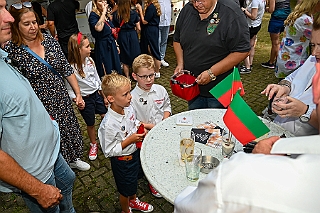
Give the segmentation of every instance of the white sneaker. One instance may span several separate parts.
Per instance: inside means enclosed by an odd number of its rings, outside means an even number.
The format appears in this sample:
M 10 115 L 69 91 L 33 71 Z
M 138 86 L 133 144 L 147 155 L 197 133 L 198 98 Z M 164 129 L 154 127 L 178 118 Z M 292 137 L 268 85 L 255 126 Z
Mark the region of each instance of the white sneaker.
M 155 74 L 155 78 L 160 78 L 160 72 L 156 72 Z
M 90 169 L 90 165 L 87 163 L 83 161 L 82 162 L 79 158 L 77 159 L 73 162 L 70 163 L 70 168 L 74 168 L 82 171 L 86 171 Z
M 161 65 L 165 67 L 168 67 L 169 66 L 169 62 L 168 64 L 165 60 L 161 60 Z

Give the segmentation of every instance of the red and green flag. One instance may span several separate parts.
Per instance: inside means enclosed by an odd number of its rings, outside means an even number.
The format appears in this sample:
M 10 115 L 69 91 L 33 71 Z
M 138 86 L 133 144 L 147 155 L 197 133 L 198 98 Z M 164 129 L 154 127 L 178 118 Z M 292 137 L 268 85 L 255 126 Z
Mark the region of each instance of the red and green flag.
M 214 87 L 209 91 L 224 107 L 227 107 L 230 103 L 231 102 L 234 95 L 239 89 L 240 91 L 240 95 L 242 96 L 245 94 L 243 84 L 242 84 L 238 68 L 234 68 L 233 72 L 230 74 L 223 80 Z
M 244 145 L 256 139 L 257 138 L 262 136 L 270 131 L 268 127 L 261 121 L 242 98 L 238 92 L 234 96 L 232 101 L 228 107 L 226 112 L 223 118 L 225 124 L 230 131 L 238 141 Z

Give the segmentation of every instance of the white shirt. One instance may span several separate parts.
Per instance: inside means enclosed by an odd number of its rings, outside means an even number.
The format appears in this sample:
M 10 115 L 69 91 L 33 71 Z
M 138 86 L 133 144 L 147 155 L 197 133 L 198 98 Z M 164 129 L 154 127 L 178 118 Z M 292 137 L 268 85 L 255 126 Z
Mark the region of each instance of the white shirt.
M 137 132 L 137 126 L 139 122 L 136 118 L 134 110 L 131 104 L 129 107 L 125 107 L 124 110 L 125 114 L 123 115 L 119 114 L 113 110 L 109 106 L 108 111 L 102 121 L 98 130 L 98 135 L 101 147 L 104 154 L 106 158 L 116 156 L 130 155 L 137 150 L 135 143 L 129 145 L 122 150 L 121 142 L 125 140 L 129 136 Z
M 169 0 L 161 0 L 157 1 L 159 2 L 161 8 L 161 12 L 159 26 L 170 26 L 171 22 L 171 9 L 172 11 L 171 5 L 171 1 Z
M 204 179 L 199 182 L 197 188 L 193 187 L 189 187 L 179 194 L 174 202 L 175 213 L 237 213 L 241 212 L 252 213 L 320 213 L 320 203 L 318 198 L 320 189 L 320 184 L 319 180 L 320 174 L 320 154 L 308 154 L 300 155 L 296 160 L 285 156 L 254 154 L 248 154 L 240 152 L 231 156 L 230 160 L 225 160 Z M 301 146 L 305 146 L 307 141 L 301 141 Z M 320 141 L 320 135 L 313 140 Z
M 136 112 L 137 118 L 139 121 L 147 123 L 156 124 L 163 120 L 164 112 L 171 112 L 171 106 L 169 96 L 166 90 L 163 86 L 157 84 L 153 84 L 149 92 L 145 91 L 136 85 L 136 86 L 131 92 L 132 98 L 131 103 Z
M 85 9 L 86 15 L 88 18 L 92 10 L 92 1 L 90 1 L 86 4 Z
M 309 108 L 313 110 L 316 109 L 316 105 L 313 102 L 313 98 L 312 87 L 311 83 L 316 70 L 315 66 L 316 60 L 314 56 L 310 56 L 307 60 L 301 67 L 285 78 L 287 80 L 291 83 L 291 91 L 289 96 L 297 99 L 301 101 L 307 105 L 309 105 Z M 312 126 L 308 123 L 302 123 L 298 117 L 294 117 L 282 118 L 279 116 L 277 116 L 274 121 L 275 123 L 280 125 L 292 133 L 296 136 L 310 135 L 319 133 L 317 129 Z
M 88 57 L 87 57 L 83 66 L 83 70 L 85 74 L 85 78 L 82 78 L 75 67 L 75 65 L 70 65 L 73 67 L 74 73 L 78 82 L 79 88 L 80 86 L 80 91 L 82 96 L 86 96 L 91 94 L 98 90 L 101 90 L 101 81 L 99 77 L 95 66 L 92 59 Z M 70 85 L 67 81 L 65 81 L 68 92 L 71 99 L 76 97 L 76 96 L 73 90 Z
M 255 20 L 253 20 L 248 17 L 247 18 L 247 22 L 249 27 L 259 27 L 257 26 L 261 25 L 263 16 L 264 15 L 265 7 L 265 1 L 263 0 L 247 0 L 247 8 L 246 8 L 251 14 L 251 10 L 255 8 L 257 8 L 258 9 L 257 14 L 257 16 Z

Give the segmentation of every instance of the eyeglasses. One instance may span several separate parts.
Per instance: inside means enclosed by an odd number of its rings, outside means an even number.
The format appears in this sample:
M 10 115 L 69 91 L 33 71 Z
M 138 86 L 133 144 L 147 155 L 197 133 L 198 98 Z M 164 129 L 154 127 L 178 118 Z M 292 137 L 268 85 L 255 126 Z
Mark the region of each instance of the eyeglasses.
M 12 5 L 13 7 L 18 10 L 22 9 L 24 7 L 29 8 L 33 7 L 32 6 L 31 2 L 21 2 L 13 4 Z
M 141 75 L 136 74 L 138 77 L 144 80 L 145 80 L 149 79 L 147 78 L 154 79 L 155 75 L 155 73 L 152 73 L 154 74 L 139 76 Z

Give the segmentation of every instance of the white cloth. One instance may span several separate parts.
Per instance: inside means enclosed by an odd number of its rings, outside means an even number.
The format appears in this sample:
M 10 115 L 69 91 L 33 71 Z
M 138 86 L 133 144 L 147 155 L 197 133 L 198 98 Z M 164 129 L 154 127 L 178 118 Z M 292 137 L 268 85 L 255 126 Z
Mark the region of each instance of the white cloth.
M 314 56 L 310 56 L 302 66 L 284 79 L 291 82 L 291 91 L 289 96 L 299 100 L 309 106 L 309 108 L 314 110 L 317 106 L 313 103 L 312 84 L 311 86 L 313 76 L 314 76 L 316 70 L 315 66 L 316 60 Z M 296 136 L 300 136 L 318 134 L 318 130 L 312 126 L 308 123 L 302 123 L 298 117 L 294 117 L 282 118 L 278 115 L 274 120 L 275 123 L 278 124 Z
M 263 0 L 247 0 L 247 8 L 246 6 L 247 11 L 251 13 L 251 10 L 254 9 L 258 9 L 257 12 L 257 16 L 255 20 L 253 20 L 248 17 L 247 18 L 247 22 L 249 27 L 259 27 L 257 26 L 261 25 L 263 16 L 264 15 L 265 7 L 265 1 Z
M 136 117 L 133 107 L 130 105 L 129 107 L 125 107 L 124 110 L 125 114 L 123 115 L 119 114 L 113 110 L 109 106 L 108 111 L 102 121 L 98 130 L 98 135 L 101 147 L 104 154 L 106 158 L 114 156 L 118 156 L 129 155 L 137 150 L 135 143 L 129 145 L 122 150 L 121 142 L 131 135 L 137 132 L 137 126 L 139 122 Z
M 86 15 L 88 18 L 92 10 L 92 1 L 90 1 L 86 4 L 85 9 Z
M 163 120 L 164 112 L 171 112 L 171 106 L 169 96 L 166 90 L 163 86 L 157 84 L 153 84 L 149 92 L 143 90 L 137 85 L 131 92 L 132 98 L 131 103 L 136 112 L 137 118 L 139 121 L 147 123 L 156 124 Z
M 101 81 L 99 77 L 95 66 L 92 58 L 87 57 L 85 60 L 85 63 L 82 68 L 85 74 L 85 78 L 82 78 L 75 67 L 75 65 L 71 65 L 74 71 L 74 73 L 78 82 L 79 88 L 80 86 L 80 91 L 82 96 L 86 96 L 92 94 L 96 91 L 101 89 Z M 65 82 L 70 98 L 76 98 L 76 96 L 72 88 L 69 83 L 65 80 Z
M 320 190 L 320 184 L 319 180 L 320 174 L 320 155 L 309 154 L 301 155 L 294 159 L 284 156 L 256 154 L 247 154 L 242 152 L 233 155 L 229 160 L 225 160 L 203 180 L 199 181 L 198 187 L 189 187 L 178 195 L 174 202 L 175 213 L 236 213 L 234 212 L 259 213 L 318 213 L 320 210 L 320 203 L 317 198 Z M 306 146 L 305 141 L 301 141 L 301 146 Z M 313 140 L 320 141 L 320 135 Z
M 170 26 L 171 22 L 171 9 L 172 11 L 171 5 L 171 1 L 169 0 L 158 0 L 159 3 L 161 8 L 161 12 L 159 26 Z

